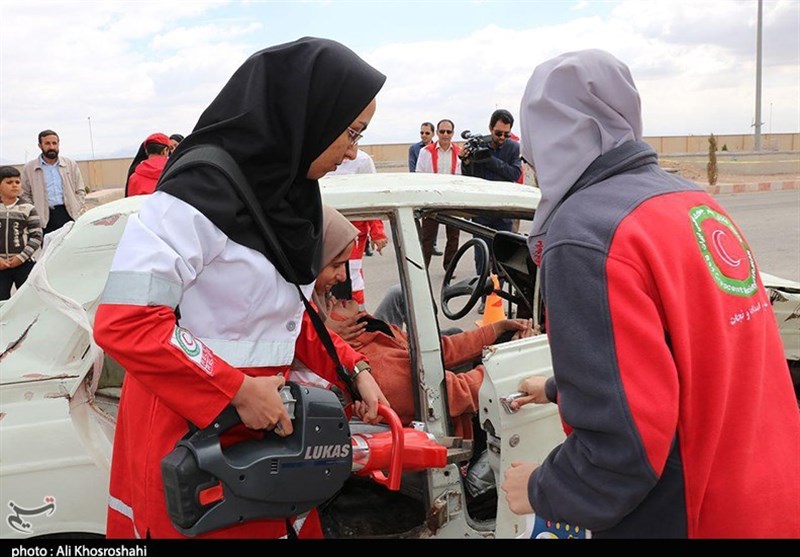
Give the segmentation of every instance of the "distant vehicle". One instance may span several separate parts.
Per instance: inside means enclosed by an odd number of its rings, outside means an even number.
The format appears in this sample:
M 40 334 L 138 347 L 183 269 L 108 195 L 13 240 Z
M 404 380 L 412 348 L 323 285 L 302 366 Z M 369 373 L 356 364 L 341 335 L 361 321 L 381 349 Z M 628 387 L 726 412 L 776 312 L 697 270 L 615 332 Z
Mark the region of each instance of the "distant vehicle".
M 130 215 L 138 211 L 143 197 L 130 197 L 96 207 L 48 239 L 44 255 L 23 287 L 0 308 L 0 464 L 0 538 L 32 538 L 46 536 L 103 536 L 105 528 L 110 461 L 117 409 L 124 371 L 95 345 L 92 339 L 93 319 L 118 240 Z M 452 262 L 437 300 L 423 261 L 419 233 L 422 216 L 464 230 L 464 237 L 483 236 L 491 243 L 507 288 L 502 294 L 512 314 L 541 322 L 535 268 L 529 256 L 524 236 L 491 230 L 470 221 L 474 217 L 500 214 L 530 222 L 539 200 L 539 189 L 495 182 L 490 190 L 475 178 L 426 174 L 379 174 L 329 177 L 322 181 L 323 199 L 351 219 L 383 219 L 390 230 L 397 263 L 397 276 L 407 309 L 409 340 L 417 407 L 417 427 L 448 446 L 455 455 L 446 466 L 403 475 L 399 492 L 354 475 L 337 495 L 321 507 L 324 525 L 330 537 L 479 538 L 529 538 L 535 517 L 511 514 L 500 491 L 490 485 L 477 496 L 467 488 L 465 461 L 471 456 L 472 444 L 452 438 L 439 334 L 441 318 L 462 318 L 492 286 L 487 270 L 481 276 L 451 279 L 458 261 Z M 542 460 L 564 436 L 556 405 L 529 405 L 513 413 L 504 404 L 524 378 L 532 374 L 552 375 L 547 335 L 485 347 L 482 360 L 487 372 L 480 393 L 479 423 L 487 435 L 487 465 L 498 479 L 513 460 Z M 781 330 L 788 362 L 797 377 L 800 349 L 800 284 L 762 274 Z M 476 240 L 460 251 L 461 259 L 484 246 Z M 355 422 L 350 425 L 353 432 L 366 427 Z M 370 297 L 382 294 L 370 289 Z

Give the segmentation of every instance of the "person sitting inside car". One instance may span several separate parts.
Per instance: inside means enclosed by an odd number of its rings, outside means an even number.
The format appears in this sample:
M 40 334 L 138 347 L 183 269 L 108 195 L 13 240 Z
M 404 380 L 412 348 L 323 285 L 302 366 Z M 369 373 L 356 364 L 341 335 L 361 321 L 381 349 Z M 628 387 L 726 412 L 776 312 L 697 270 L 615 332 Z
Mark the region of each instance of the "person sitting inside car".
M 405 426 L 415 419 L 414 400 L 411 375 L 412 370 L 407 333 L 396 325 L 389 324 L 359 309 L 358 303 L 352 300 L 337 300 L 330 295 L 331 287 L 346 279 L 344 270 L 357 230 L 342 214 L 326 205 L 323 209 L 323 265 L 315 283 L 314 300 L 329 329 L 339 335 L 374 364 L 371 371 L 382 392 Z M 513 338 L 523 338 L 534 334 L 528 319 L 506 319 L 469 331 L 441 337 L 444 359 L 449 411 L 454 427 L 454 435 L 468 439 L 473 439 L 472 419 L 478 408 L 478 393 L 483 379 L 484 367 L 477 365 L 461 373 L 449 371 L 459 366 L 470 364 L 480 357 L 483 347 L 496 343 L 499 337 L 505 334 Z
M 513 340 L 533 335 L 528 319 L 506 319 L 475 329 L 452 335 L 441 335 L 441 341 L 444 360 L 449 412 L 453 422 L 455 435 L 469 439 L 473 438 L 472 419 L 478 410 L 478 394 L 483 379 L 484 369 L 481 363 L 467 371 L 457 373 L 449 370 L 473 362 L 481 356 L 483 347 L 495 343 L 504 333 L 511 332 Z M 404 425 L 408 425 L 415 417 L 411 374 L 412 370 L 407 333 L 395 325 L 391 325 L 368 314 L 357 319 L 365 326 L 363 332 L 348 343 L 373 363 L 372 373 L 377 383 Z M 326 325 L 335 332 L 338 322 L 345 322 L 359 313 L 358 303 L 352 300 L 337 300 L 329 309 Z

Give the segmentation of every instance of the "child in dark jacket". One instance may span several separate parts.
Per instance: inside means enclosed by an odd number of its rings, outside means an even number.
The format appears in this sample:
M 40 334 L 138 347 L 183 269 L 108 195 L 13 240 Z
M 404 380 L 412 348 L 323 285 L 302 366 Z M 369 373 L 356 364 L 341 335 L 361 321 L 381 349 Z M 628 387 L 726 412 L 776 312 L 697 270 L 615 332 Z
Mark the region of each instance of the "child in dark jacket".
M 39 217 L 33 205 L 20 202 L 21 182 L 19 170 L 11 166 L 1 166 L 0 171 L 0 240 L 0 301 L 10 298 L 12 285 L 19 289 L 26 280 L 34 264 L 32 256 L 41 245 L 43 235 Z

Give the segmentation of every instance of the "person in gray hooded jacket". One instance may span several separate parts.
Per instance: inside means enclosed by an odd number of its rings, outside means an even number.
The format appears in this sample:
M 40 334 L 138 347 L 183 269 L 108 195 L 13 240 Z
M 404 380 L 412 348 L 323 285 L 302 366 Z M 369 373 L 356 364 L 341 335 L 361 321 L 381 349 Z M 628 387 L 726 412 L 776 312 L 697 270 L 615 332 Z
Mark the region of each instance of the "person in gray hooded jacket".
M 586 50 L 564 54 L 538 65 L 528 83 L 521 106 L 522 156 L 536 167 L 542 195 L 528 240 L 534 262 L 540 266 L 541 286 L 546 311 L 544 326 L 550 340 L 556 398 L 568 436 L 542 463 L 515 463 L 506 471 L 502 488 L 512 511 L 589 528 L 593 537 L 800 538 L 800 480 L 800 418 L 776 321 L 749 245 L 726 211 L 698 185 L 660 169 L 655 151 L 643 141 L 640 98 L 628 67 L 606 51 Z

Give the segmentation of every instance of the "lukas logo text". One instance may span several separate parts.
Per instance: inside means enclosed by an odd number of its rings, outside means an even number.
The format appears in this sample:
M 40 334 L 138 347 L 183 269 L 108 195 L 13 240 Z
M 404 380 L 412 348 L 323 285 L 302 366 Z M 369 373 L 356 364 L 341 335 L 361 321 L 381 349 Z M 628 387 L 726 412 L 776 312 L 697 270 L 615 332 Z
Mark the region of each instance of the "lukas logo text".
M 335 458 L 344 458 L 348 456 L 351 448 L 349 444 L 344 444 L 342 445 L 329 445 L 311 446 L 307 447 L 304 457 L 304 459 L 310 459 L 317 460 Z

